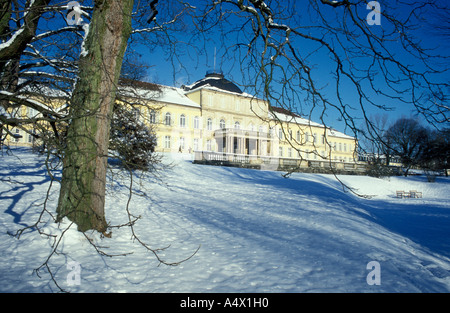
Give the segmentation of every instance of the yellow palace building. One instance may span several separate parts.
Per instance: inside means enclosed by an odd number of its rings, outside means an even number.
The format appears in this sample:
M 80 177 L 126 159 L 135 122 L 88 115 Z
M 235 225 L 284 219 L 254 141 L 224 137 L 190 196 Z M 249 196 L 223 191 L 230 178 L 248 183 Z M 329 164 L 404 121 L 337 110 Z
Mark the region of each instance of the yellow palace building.
M 226 79 L 222 73 L 208 72 L 205 77 L 190 85 L 185 85 L 179 88 L 140 82 L 130 93 L 130 98 L 138 93 L 146 105 L 135 105 L 134 108 L 145 123 L 154 126 L 157 138 L 156 152 L 187 153 L 198 163 L 241 166 L 272 169 L 299 168 L 333 168 L 353 171 L 358 169 L 357 142 L 355 138 L 304 118 L 285 109 L 274 107 L 270 108 L 267 102 L 244 92 L 235 84 Z M 33 142 L 33 137 L 18 128 L 9 131 L 17 136 L 7 138 L 5 143 L 10 145 L 31 146 Z M 36 112 L 29 112 L 24 109 L 22 114 L 31 115 Z
M 284 109 L 275 107 L 270 108 L 267 102 L 244 92 L 236 85 L 225 78 L 222 73 L 208 72 L 205 77 L 188 86 L 184 85 L 180 88 L 161 86 L 160 92 L 152 100 L 157 110 L 148 109 L 149 123 L 156 124 L 157 142 L 157 152 L 190 153 L 197 163 L 221 164 L 271 168 L 288 167 L 333 167 L 337 169 L 357 169 L 357 142 L 355 138 L 306 119 Z

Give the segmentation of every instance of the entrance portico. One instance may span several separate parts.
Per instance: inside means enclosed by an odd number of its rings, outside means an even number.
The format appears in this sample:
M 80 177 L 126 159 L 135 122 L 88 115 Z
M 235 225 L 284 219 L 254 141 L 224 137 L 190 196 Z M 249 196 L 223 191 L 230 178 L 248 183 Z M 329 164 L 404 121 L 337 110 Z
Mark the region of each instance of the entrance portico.
M 215 130 L 214 135 L 217 145 L 218 152 L 229 154 L 237 154 L 257 156 L 270 156 L 273 149 L 273 140 L 268 133 L 230 128 Z

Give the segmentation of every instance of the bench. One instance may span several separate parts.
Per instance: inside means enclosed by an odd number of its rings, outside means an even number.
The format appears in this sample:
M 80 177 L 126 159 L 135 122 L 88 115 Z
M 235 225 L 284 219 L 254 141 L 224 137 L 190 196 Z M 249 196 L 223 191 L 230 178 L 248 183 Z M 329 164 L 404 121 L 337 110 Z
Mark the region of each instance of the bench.
M 415 190 L 412 190 L 408 192 L 402 191 L 396 191 L 396 197 L 399 198 L 422 198 L 422 192 L 419 192 Z

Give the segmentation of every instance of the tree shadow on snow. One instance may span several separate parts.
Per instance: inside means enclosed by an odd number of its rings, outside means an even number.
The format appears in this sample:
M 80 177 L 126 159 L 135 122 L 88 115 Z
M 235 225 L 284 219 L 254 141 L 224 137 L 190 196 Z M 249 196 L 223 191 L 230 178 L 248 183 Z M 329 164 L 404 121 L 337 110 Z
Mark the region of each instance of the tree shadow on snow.
M 24 156 L 28 159 L 24 163 L 21 159 L 21 156 L 8 156 L 8 158 L 15 158 L 14 162 L 10 160 L 6 163 L 4 157 L 0 157 L 4 167 L 0 169 L 0 184 L 8 186 L 1 188 L 0 195 L 0 204 L 8 203 L 3 212 L 13 217 L 13 222 L 18 225 L 26 227 L 30 226 L 22 220 L 26 213 L 35 213 L 29 211 L 36 206 L 42 206 L 46 197 L 48 185 L 51 180 L 43 161 L 39 156 L 28 153 Z M 45 185 L 44 189 L 38 188 Z M 30 156 L 35 157 L 29 160 Z

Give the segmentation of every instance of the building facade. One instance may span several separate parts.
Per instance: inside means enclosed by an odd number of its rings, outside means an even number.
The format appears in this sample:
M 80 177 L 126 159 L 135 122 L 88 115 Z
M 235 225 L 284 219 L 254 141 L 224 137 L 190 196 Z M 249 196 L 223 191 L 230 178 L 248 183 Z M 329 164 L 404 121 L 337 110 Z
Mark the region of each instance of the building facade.
M 355 167 L 357 163 L 357 141 L 352 137 L 299 116 L 282 108 L 269 107 L 268 103 L 249 94 L 242 92 L 240 88 L 225 78 L 222 73 L 208 72 L 204 78 L 190 85 L 179 88 L 143 83 L 139 83 L 129 96 L 139 94 L 146 105 L 137 105 L 133 107 L 144 121 L 155 129 L 157 138 L 156 152 L 188 153 L 199 162 L 222 162 L 261 165 L 282 165 L 294 167 L 324 167 L 330 165 L 337 168 L 346 166 Z M 34 141 L 33 137 L 18 129 L 11 130 L 15 137 L 7 137 L 6 144 L 12 145 L 31 146 Z M 36 113 L 24 109 L 21 114 L 32 115 Z
M 357 142 L 355 138 L 306 119 L 284 109 L 275 107 L 270 108 L 267 102 L 243 92 L 220 73 L 209 73 L 202 79 L 190 85 L 177 88 L 162 86 L 160 94 L 152 100 L 160 110 L 150 112 L 149 122 L 156 124 L 158 141 L 157 151 L 190 153 L 194 155 L 196 161 L 211 161 L 235 163 L 264 164 L 281 164 L 304 167 L 333 165 L 338 168 L 346 165 L 355 167 L 357 162 Z

